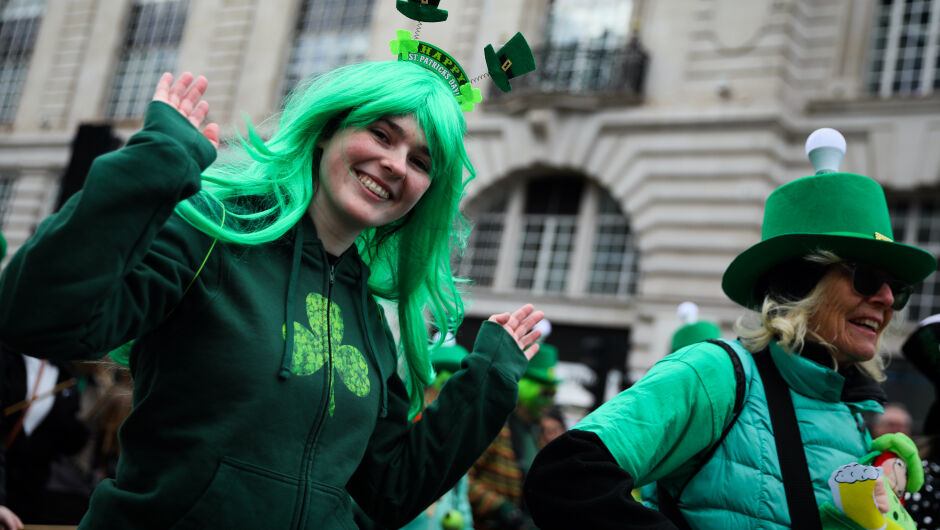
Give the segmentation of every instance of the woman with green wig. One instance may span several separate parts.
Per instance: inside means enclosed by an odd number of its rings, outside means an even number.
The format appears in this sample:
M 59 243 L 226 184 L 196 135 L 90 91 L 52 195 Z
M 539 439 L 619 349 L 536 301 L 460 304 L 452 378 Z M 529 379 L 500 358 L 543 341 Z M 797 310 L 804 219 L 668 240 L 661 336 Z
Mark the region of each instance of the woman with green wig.
M 388 527 L 404 524 L 455 484 L 499 431 L 515 404 L 517 383 L 538 347 L 532 326 L 543 316 L 530 305 L 484 322 L 472 351 L 419 423 L 408 421 L 422 406 L 423 387 L 433 380 L 428 329 L 454 330 L 463 318 L 462 300 L 450 267 L 451 253 L 463 246 L 469 227 L 457 209 L 472 168 L 463 144 L 466 123 L 451 91 L 436 75 L 408 61 L 347 66 L 305 83 L 289 96 L 273 133 L 266 140 L 252 127 L 215 161 L 220 136 L 217 124 L 203 125 L 208 109 L 205 77 L 163 75 L 142 127 L 122 149 L 96 159 L 83 190 L 46 221 L 12 258 L 0 279 L 0 339 L 23 352 L 61 359 L 93 359 L 122 346 L 134 381 L 133 410 L 119 431 L 122 451 L 115 478 L 98 485 L 81 528 L 353 528 L 351 498 L 375 521 Z M 397 308 L 398 339 L 391 333 L 382 305 Z

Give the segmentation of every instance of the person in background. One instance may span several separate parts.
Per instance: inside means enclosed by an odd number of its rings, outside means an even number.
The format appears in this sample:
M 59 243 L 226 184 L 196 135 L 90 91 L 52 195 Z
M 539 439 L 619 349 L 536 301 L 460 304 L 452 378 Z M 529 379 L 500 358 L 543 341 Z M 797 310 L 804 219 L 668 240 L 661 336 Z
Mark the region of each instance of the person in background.
M 674 332 L 671 342 L 670 353 L 675 352 L 689 345 L 711 339 L 716 339 L 721 338 L 721 331 L 718 325 L 713 322 L 704 320 L 699 320 L 699 308 L 694 302 L 686 301 L 679 305 L 677 309 L 677 315 L 683 324 Z
M 921 430 L 922 434 L 917 440 L 922 462 L 925 485 L 920 491 L 909 494 L 905 502 L 906 509 L 921 530 L 940 530 L 940 313 L 926 318 L 920 322 L 915 330 L 911 333 L 902 346 L 902 354 L 934 387 L 934 401 L 930 406 Z
M 540 450 L 553 440 L 562 434 L 567 430 L 564 415 L 560 407 L 553 405 L 544 412 L 540 420 L 540 427 L 538 441 L 538 447 Z
M 784 183 L 766 199 L 761 241 L 742 251 L 723 273 L 722 290 L 742 307 L 756 311 L 753 318 L 741 318 L 736 330 L 740 339 L 718 343 L 699 342 L 664 357 L 638 382 L 590 414 L 538 454 L 525 483 L 525 499 L 538 528 L 820 528 L 825 506 L 833 506 L 834 494 L 828 481 L 844 464 L 857 463 L 873 449 L 862 415 L 869 411 L 880 411 L 884 399 L 881 339 L 895 312 L 903 309 L 914 286 L 938 268 L 935 257 L 925 250 L 893 241 L 890 217 L 881 185 L 866 176 L 836 172 L 846 146 L 841 134 L 830 129 L 815 132 L 806 143 L 818 174 Z M 637 486 L 658 482 L 658 511 L 643 505 L 629 494 Z M 851 514 L 825 511 L 832 519 L 854 524 Z M 867 501 L 878 514 L 869 491 Z
M 0 451 L 0 530 L 22 530 L 23 524 L 17 514 L 7 506 L 8 502 L 6 498 L 6 465 L 5 450 Z M 7 243 L 5 237 L 0 233 L 0 263 L 6 255 Z M 6 409 L 7 403 L 4 402 L 3 393 L 0 393 L 0 408 Z M 7 414 L 5 412 L 2 418 L 5 424 Z M 5 371 L 0 373 L 1 376 Z
M 30 524 L 76 525 L 85 513 L 91 488 L 82 475 L 66 458 L 79 452 L 89 439 L 89 430 L 79 415 L 79 394 L 77 390 L 75 374 L 70 362 L 45 360 L 26 356 L 0 345 L 0 403 L 3 407 L 3 416 L 0 420 L 0 452 L 5 478 L 0 484 L 0 505 L 7 508 L 0 511 L 0 520 L 9 528 L 17 528 L 17 518 Z M 12 519 L 7 511 L 15 514 Z
M 19 350 L 61 359 L 94 358 L 109 350 L 128 364 L 133 380 L 133 409 L 119 430 L 121 453 L 114 478 L 99 482 L 79 528 L 348 528 L 354 523 L 350 497 L 379 525 L 404 525 L 456 483 L 497 434 L 516 404 L 517 384 L 530 357 L 538 351 L 536 324 L 543 316 L 530 305 L 485 320 L 464 366 L 418 423 L 410 419 L 423 408 L 424 387 L 430 382 L 428 327 L 446 330 L 463 319 L 463 304 L 449 264 L 455 248 L 465 242 L 469 227 L 457 208 L 473 170 L 464 146 L 465 119 L 453 92 L 440 76 L 411 61 L 392 61 L 345 66 L 299 85 L 283 107 L 276 130 L 263 138 L 252 126 L 218 159 L 219 125 L 206 122 L 205 77 L 162 75 L 141 129 L 122 149 L 96 158 L 83 189 L 40 225 L 0 274 L 0 340 Z M 400 334 L 393 336 L 380 301 L 397 309 Z
M 469 473 L 470 481 L 469 499 L 473 510 L 474 526 L 478 529 L 520 529 L 533 527 L 522 498 L 522 485 L 531 464 L 540 448 L 538 444 L 540 421 L 545 412 L 552 406 L 557 387 L 561 380 L 554 375 L 559 355 L 556 347 L 542 342 L 539 354 L 532 358 L 519 385 L 518 404 L 495 440 L 471 468 Z M 550 324 L 543 320 L 541 336 L 546 337 L 550 332 Z
M 871 421 L 870 430 L 872 438 L 876 438 L 884 434 L 899 432 L 911 436 L 912 418 L 906 407 L 903 403 L 895 402 L 885 404 L 883 413 L 873 415 Z
M 402 530 L 460 530 L 472 528 L 472 512 L 468 497 L 468 478 L 465 474 L 453 488 L 449 490 L 410 523 L 402 527 Z M 444 344 L 431 355 L 431 363 L 437 374 L 432 384 L 428 386 L 425 392 L 425 401 L 431 408 L 448 380 L 461 369 L 461 364 L 469 353 L 465 347 L 458 345 L 451 335 L 445 340 Z M 421 421 L 420 415 L 414 421 Z

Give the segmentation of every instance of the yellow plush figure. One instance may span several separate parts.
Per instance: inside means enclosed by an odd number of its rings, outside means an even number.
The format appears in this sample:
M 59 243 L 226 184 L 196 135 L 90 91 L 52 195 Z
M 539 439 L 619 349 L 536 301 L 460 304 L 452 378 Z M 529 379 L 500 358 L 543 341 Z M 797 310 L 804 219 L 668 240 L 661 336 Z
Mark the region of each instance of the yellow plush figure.
M 872 451 L 858 462 L 839 466 L 828 479 L 834 502 L 819 507 L 824 529 L 900 530 L 916 530 L 916 524 L 904 508 L 902 499 L 905 493 L 918 491 L 924 482 L 923 471 L 915 444 L 905 434 L 891 433 L 882 436 L 872 442 Z

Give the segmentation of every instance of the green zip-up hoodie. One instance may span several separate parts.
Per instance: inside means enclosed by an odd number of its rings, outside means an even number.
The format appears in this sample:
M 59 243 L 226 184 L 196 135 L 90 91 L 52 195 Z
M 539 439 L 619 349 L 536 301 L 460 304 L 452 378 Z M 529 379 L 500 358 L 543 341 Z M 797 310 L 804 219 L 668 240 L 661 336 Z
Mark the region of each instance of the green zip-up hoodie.
M 496 435 L 515 405 L 516 386 L 527 361 L 511 336 L 495 323 L 485 323 L 470 356 L 420 422 L 408 422 L 408 394 L 397 372 L 396 347 L 381 310 L 366 287 L 369 272 L 353 247 L 331 264 L 308 216 L 278 241 L 256 247 L 217 244 L 173 213 L 174 204 L 198 191 L 200 172 L 214 160 L 215 150 L 177 111 L 160 102 L 149 106 L 144 128 L 123 149 L 96 159 L 83 190 L 40 226 L 0 275 L 0 339 L 25 352 L 60 359 L 91 359 L 136 337 L 129 364 L 134 380 L 134 409 L 119 431 L 122 449 L 116 478 L 99 484 L 81 528 L 353 528 L 349 495 L 376 521 L 391 526 L 405 524 L 456 482 Z

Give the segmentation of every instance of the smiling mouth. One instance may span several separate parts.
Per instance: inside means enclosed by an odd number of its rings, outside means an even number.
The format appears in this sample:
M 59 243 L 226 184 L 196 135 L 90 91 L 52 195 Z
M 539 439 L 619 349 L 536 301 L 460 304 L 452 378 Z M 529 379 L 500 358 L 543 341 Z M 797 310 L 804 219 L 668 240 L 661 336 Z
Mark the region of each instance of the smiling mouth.
M 877 333 L 880 329 L 880 325 L 875 319 L 869 319 L 863 318 L 861 319 L 856 319 L 850 320 L 851 323 L 857 326 L 865 328 Z
M 383 199 L 390 199 L 390 193 L 383 187 L 371 178 L 368 176 L 360 173 L 356 173 L 357 178 L 364 187 L 378 196 Z

